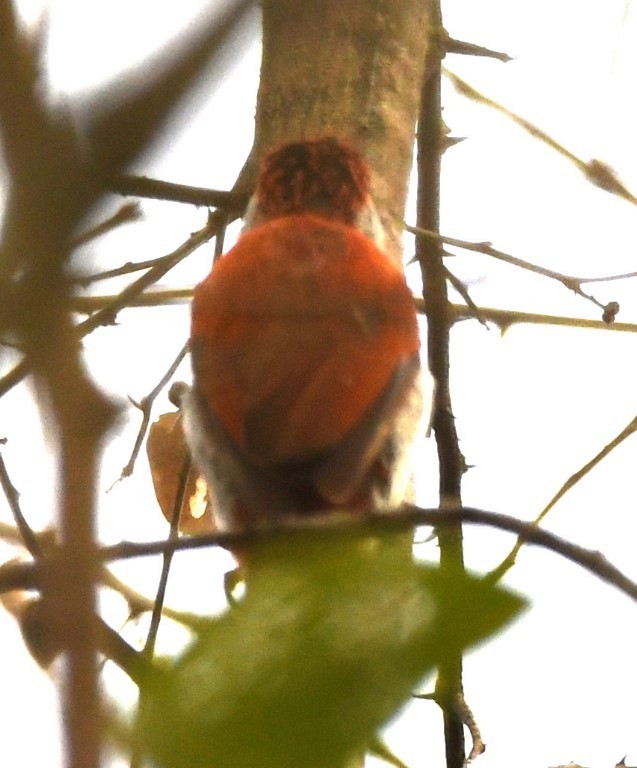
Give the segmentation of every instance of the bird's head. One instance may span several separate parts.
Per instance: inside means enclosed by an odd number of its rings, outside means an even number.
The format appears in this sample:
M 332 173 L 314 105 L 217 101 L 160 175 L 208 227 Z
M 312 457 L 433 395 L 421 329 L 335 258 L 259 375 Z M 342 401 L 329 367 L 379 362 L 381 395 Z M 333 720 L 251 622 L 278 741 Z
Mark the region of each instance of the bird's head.
M 255 189 L 254 202 L 258 219 L 262 221 L 289 215 L 312 213 L 355 226 L 359 213 L 369 203 L 370 171 L 368 164 L 359 152 L 336 138 L 328 137 L 321 139 L 289 143 L 269 153 L 262 162 Z

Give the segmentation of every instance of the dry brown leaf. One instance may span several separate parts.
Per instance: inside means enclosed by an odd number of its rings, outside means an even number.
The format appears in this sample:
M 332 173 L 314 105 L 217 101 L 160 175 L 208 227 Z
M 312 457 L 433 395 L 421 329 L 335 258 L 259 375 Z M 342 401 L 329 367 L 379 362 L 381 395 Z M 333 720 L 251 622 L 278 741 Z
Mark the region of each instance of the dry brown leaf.
M 150 427 L 147 443 L 147 451 L 156 497 L 165 519 L 171 522 L 181 472 L 188 455 L 188 450 L 184 437 L 180 412 L 162 414 Z M 193 535 L 215 532 L 216 528 L 212 513 L 212 506 L 205 482 L 195 467 L 191 466 L 187 480 L 186 491 L 181 511 L 179 528 L 180 532 Z
M 35 598 L 25 590 L 14 590 L 0 595 L 0 603 L 17 622 L 25 644 L 31 656 L 43 669 L 47 669 L 62 651 L 62 645 L 50 629 L 51 623 L 46 616 L 43 599 Z M 20 559 L 10 562 L 22 562 Z

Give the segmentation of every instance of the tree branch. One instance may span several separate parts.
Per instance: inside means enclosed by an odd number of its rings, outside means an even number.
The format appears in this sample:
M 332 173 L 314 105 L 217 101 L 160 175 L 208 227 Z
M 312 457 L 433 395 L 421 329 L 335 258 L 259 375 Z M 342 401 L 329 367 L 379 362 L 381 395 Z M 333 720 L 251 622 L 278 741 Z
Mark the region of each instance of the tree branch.
M 615 275 L 604 278 L 597 278 L 587 279 L 566 275 L 524 260 L 496 249 L 490 243 L 484 242 L 480 243 L 465 241 L 441 235 L 437 232 L 418 227 L 405 225 L 405 229 L 417 237 L 423 237 L 435 242 L 447 244 L 471 251 L 483 254 L 514 266 L 557 281 L 581 297 L 591 302 L 604 311 L 604 322 L 611 323 L 620 308 L 617 302 L 602 303 L 593 296 L 584 292 L 580 286 L 584 283 L 610 281 L 621 279 L 625 279 L 635 276 L 637 273 L 629 273 L 622 275 Z
M 82 232 L 73 239 L 71 244 L 73 248 L 83 245 L 103 235 L 124 224 L 139 221 L 142 217 L 142 213 L 138 202 L 130 202 L 124 204 L 112 215 L 98 224 Z
M 133 176 L 121 176 L 110 183 L 112 191 L 122 195 L 132 196 L 176 202 L 208 207 L 221 207 L 233 213 L 236 218 L 242 215 L 248 202 L 248 197 L 244 192 L 228 191 L 222 191 L 174 183 L 145 177 Z
M 534 520 L 534 525 L 539 525 L 559 500 L 618 446 L 637 431 L 637 416 L 635 416 L 618 435 L 605 446 L 589 461 L 585 464 L 566 481 Z M 495 581 L 499 580 L 515 564 L 517 555 L 524 543 L 520 537 L 513 548 L 498 566 L 491 572 L 490 577 Z
M 589 182 L 601 189 L 619 197 L 636 206 L 637 199 L 619 179 L 615 173 L 608 165 L 596 159 L 585 161 L 578 157 L 534 124 L 481 93 L 462 79 L 447 69 L 443 69 L 445 76 L 450 80 L 457 91 L 462 95 L 497 111 L 504 115 L 532 136 L 548 146 L 576 166 Z
M 439 492 L 441 509 L 461 506 L 461 479 L 465 469 L 465 462 L 460 450 L 452 408 L 449 384 L 449 338 L 452 320 L 447 291 L 447 273 L 444 265 L 441 243 L 433 239 L 417 238 L 416 243 L 416 258 L 421 266 L 428 334 L 427 343 L 429 369 L 436 383 L 431 423 L 436 441 L 439 466 Z M 439 38 L 436 45 L 431 46 L 427 57 L 421 94 L 417 136 L 417 226 L 437 233 L 439 226 L 440 192 L 440 167 L 442 152 L 441 69 L 442 47 Z M 462 696 L 462 658 L 459 654 L 440 667 L 436 687 L 437 696 L 443 710 L 447 768 L 462 768 L 466 762 L 463 721 L 458 712 L 458 703 Z M 441 568 L 451 571 L 464 570 L 462 532 L 458 524 L 438 530 Z M 439 2 L 433 2 L 433 29 L 443 29 Z M 475 749 L 481 752 L 481 742 L 474 742 Z
M 148 288 L 156 282 L 181 261 L 200 246 L 217 234 L 219 223 L 224 221 L 222 216 L 214 213 L 209 216 L 207 224 L 200 230 L 194 233 L 180 246 L 159 263 L 120 292 L 88 318 L 76 326 L 76 334 L 78 338 L 82 338 L 100 326 L 112 324 L 118 312 L 129 306 Z M 25 358 L 0 379 L 0 397 L 9 391 L 30 373 L 30 363 Z M 73 299 L 67 299 L 67 304 L 71 306 Z
M 283 525 L 258 528 L 236 533 L 219 533 L 168 541 L 141 543 L 124 542 L 100 549 L 98 555 L 102 562 L 135 557 L 161 554 L 166 551 L 183 551 L 213 546 L 221 546 L 229 549 L 279 536 L 287 536 L 312 531 L 317 537 L 323 535 L 328 542 L 330 536 L 341 536 L 347 534 L 363 537 L 376 534 L 406 531 L 419 526 L 433 526 L 437 531 L 463 524 L 477 525 L 505 531 L 518 536 L 529 545 L 541 547 L 563 557 L 616 588 L 637 603 L 637 584 L 609 562 L 600 552 L 579 546 L 534 524 L 508 515 L 472 508 L 423 509 L 410 505 L 388 513 L 369 513 L 363 516 L 331 515 L 288 521 Z M 27 569 L 16 566 L 16 574 L 11 578 L 26 578 Z M 5 589 L 3 572 L 0 582 L 0 592 Z M 11 576 L 12 566 L 5 571 Z
M 129 460 L 122 470 L 120 476 L 119 481 L 129 476 L 133 473 L 135 464 L 143 443 L 144 438 L 149 427 L 153 404 L 158 396 L 170 380 L 190 349 L 187 341 L 157 384 L 139 403 L 130 400 L 142 413 L 142 421 Z
M 619 570 L 598 551 L 586 549 L 536 525 L 508 515 L 469 507 L 440 509 L 419 508 L 412 505 L 406 505 L 396 510 L 379 513 L 372 512 L 362 515 L 335 514 L 332 510 L 326 515 L 288 520 L 283 524 L 258 527 L 240 532 L 207 534 L 199 536 L 149 542 L 125 542 L 98 548 L 95 554 L 101 563 L 133 558 L 160 555 L 166 552 L 183 552 L 215 546 L 230 549 L 282 536 L 305 535 L 310 531 L 315 537 L 323 536 L 327 542 L 331 536 L 350 535 L 363 538 L 372 535 L 408 531 L 421 526 L 431 526 L 437 530 L 461 524 L 470 524 L 501 530 L 518 536 L 529 545 L 543 548 L 567 559 L 618 590 L 637 603 L 637 584 Z M 11 562 L 0 566 L 0 593 L 16 589 L 41 589 L 41 565 L 36 563 L 21 563 Z

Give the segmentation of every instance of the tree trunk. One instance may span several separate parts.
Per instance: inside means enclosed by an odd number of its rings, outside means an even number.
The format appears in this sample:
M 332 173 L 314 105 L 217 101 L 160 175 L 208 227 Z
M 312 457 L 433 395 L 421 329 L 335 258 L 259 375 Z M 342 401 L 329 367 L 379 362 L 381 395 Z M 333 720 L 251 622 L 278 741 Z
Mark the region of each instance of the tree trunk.
M 412 165 L 415 131 L 423 70 L 430 39 L 430 0 L 263 0 L 263 54 L 256 114 L 255 144 L 246 180 L 251 179 L 253 165 L 263 152 L 286 141 L 332 135 L 345 139 L 363 152 L 373 169 L 373 194 L 387 237 L 387 251 L 398 261 L 402 253 L 402 227 L 408 180 Z

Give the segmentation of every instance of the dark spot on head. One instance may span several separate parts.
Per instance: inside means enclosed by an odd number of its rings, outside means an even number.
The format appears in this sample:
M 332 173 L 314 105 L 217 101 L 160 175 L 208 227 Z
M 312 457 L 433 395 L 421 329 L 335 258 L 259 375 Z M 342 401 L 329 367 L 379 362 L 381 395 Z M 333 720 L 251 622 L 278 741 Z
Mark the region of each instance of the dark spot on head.
M 352 223 L 365 204 L 369 195 L 370 175 L 368 165 L 360 153 L 333 137 L 318 140 L 290 143 L 270 153 L 263 161 L 257 183 L 256 194 L 263 217 L 271 218 L 311 211 L 318 214 Z

